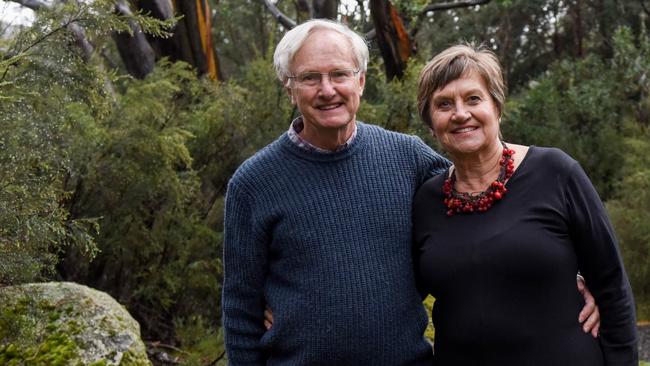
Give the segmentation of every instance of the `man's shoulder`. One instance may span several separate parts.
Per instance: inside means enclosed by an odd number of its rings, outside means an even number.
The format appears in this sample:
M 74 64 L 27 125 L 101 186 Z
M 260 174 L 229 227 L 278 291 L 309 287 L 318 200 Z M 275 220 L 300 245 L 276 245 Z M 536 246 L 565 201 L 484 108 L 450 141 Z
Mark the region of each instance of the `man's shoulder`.
M 231 178 L 231 182 L 247 181 L 255 177 L 259 177 L 274 171 L 281 163 L 283 159 L 281 149 L 283 135 L 267 145 L 245 160 L 236 170 Z
M 422 149 L 424 146 L 426 149 L 426 144 L 417 136 L 400 132 L 389 130 L 381 126 L 358 121 L 358 124 L 364 131 L 375 146 L 383 146 L 388 147 L 391 151 L 390 147 L 397 148 L 400 150 L 411 150 L 416 151 Z
M 418 140 L 419 138 L 416 136 L 404 133 L 394 131 L 390 130 L 378 125 L 359 121 L 357 121 L 358 125 L 359 126 L 367 131 L 371 135 L 382 137 L 387 137 L 399 140 L 410 141 Z

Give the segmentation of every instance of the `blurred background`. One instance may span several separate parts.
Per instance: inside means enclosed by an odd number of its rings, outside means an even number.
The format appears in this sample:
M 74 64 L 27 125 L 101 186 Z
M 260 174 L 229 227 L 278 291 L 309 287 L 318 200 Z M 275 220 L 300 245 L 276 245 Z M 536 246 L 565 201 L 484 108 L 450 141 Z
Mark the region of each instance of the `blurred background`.
M 0 0 L 0 286 L 46 281 L 74 281 L 110 293 L 140 322 L 143 338 L 151 348 L 163 346 L 173 357 L 169 363 L 196 365 L 224 364 L 220 300 L 224 192 L 228 179 L 241 162 L 285 131 L 296 114 L 271 68 L 274 47 L 287 29 L 312 17 L 336 18 L 367 37 L 372 53 L 359 119 L 398 131 L 416 134 L 437 149 L 418 117 L 415 105 L 416 80 L 421 67 L 437 52 L 461 40 L 486 44 L 499 56 L 510 88 L 502 126 L 505 141 L 562 148 L 581 163 L 604 200 L 616 230 L 637 303 L 638 319 L 650 320 L 650 38 L 648 34 L 650 0 L 494 0 L 446 2 L 422 0 L 87 0 Z

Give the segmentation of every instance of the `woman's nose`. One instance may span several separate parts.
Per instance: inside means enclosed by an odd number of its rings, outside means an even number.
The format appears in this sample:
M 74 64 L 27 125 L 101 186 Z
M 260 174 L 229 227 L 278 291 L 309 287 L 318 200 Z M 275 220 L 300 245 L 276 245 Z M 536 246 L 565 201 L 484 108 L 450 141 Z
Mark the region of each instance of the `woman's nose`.
M 468 109 L 462 104 L 464 103 L 456 103 L 452 116 L 453 121 L 457 121 L 461 122 L 464 121 L 469 118 L 470 114 Z

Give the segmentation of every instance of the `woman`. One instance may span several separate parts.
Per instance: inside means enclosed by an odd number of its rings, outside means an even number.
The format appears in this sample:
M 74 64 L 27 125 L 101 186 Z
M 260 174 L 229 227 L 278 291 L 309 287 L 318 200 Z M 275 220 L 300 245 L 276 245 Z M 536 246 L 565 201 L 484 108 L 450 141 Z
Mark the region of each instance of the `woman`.
M 437 55 L 426 65 L 420 77 L 418 95 L 419 113 L 454 164 L 447 172 L 432 178 L 419 189 L 414 202 L 414 233 L 417 273 L 421 287 L 436 298 L 432 316 L 436 331 L 435 348 L 436 365 L 560 365 L 565 366 L 638 365 L 634 303 L 630 287 L 617 247 L 616 239 L 602 203 L 589 180 L 577 162 L 558 149 L 511 144 L 502 142 L 499 126 L 505 98 L 505 87 L 500 66 L 494 54 L 486 49 L 458 44 Z M 599 305 L 601 314 L 600 336 L 597 340 L 583 332 L 576 316 L 584 303 L 575 289 L 575 277 L 578 270 L 584 276 Z

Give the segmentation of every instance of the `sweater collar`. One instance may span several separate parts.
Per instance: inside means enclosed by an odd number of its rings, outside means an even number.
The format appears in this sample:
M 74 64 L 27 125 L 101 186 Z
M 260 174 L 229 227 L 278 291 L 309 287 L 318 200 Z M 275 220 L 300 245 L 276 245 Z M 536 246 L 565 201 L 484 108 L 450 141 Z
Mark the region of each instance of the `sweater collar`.
M 350 139 L 336 151 L 321 151 L 313 149 L 306 149 L 293 142 L 287 130 L 280 138 L 279 141 L 284 150 L 299 158 L 312 161 L 323 162 L 336 161 L 348 158 L 353 155 L 366 144 L 368 126 L 360 121 L 355 121 L 356 125 L 354 137 Z

